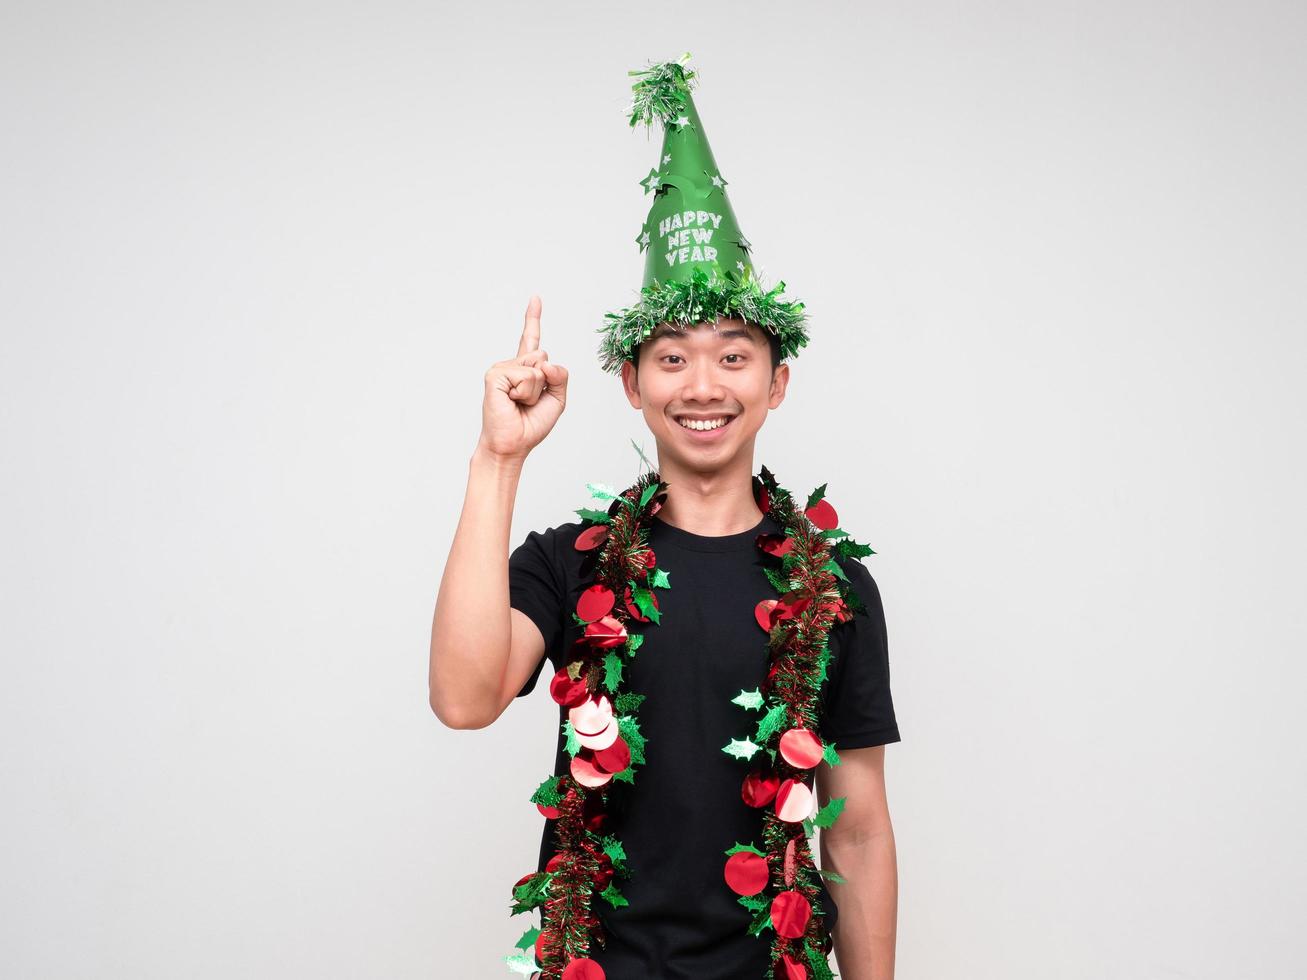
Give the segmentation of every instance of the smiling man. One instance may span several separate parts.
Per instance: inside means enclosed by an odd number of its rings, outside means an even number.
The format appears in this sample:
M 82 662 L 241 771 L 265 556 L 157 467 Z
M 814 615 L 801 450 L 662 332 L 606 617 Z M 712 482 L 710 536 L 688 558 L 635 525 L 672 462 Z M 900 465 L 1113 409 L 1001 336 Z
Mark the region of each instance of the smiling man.
M 872 552 L 841 529 L 823 486 L 800 502 L 754 462 L 756 435 L 786 395 L 791 359 L 807 341 L 803 308 L 760 287 L 688 90 L 693 74 L 674 61 L 640 71 L 632 122 L 660 118 L 666 131 L 659 166 L 642 182 L 655 199 L 637 242 L 648 254 L 640 303 L 608 317 L 600 347 L 601 366 L 620 375 L 626 399 L 642 416 L 656 443 L 658 466 L 622 492 L 590 485 L 604 509 L 581 509 L 581 520 L 530 533 L 509 555 L 511 520 L 522 463 L 556 423 L 566 404 L 567 372 L 540 348 L 540 300 L 532 296 L 516 355 L 486 371 L 481 436 L 472 457 L 464 507 L 440 586 L 431 636 L 430 703 L 442 723 L 460 729 L 487 727 L 534 687 L 549 662 L 549 693 L 560 709 L 553 772 L 530 797 L 545 818 L 537 866 L 512 887 L 513 913 L 540 910 L 540 927 L 527 930 L 509 967 L 548 980 L 830 978 L 827 955 L 833 947 L 844 980 L 887 980 L 893 976 L 897 901 L 896 857 L 884 781 L 884 745 L 900 740 L 890 689 L 885 620 L 879 590 L 859 558 Z M 821 867 L 814 862 L 808 838 L 819 827 Z

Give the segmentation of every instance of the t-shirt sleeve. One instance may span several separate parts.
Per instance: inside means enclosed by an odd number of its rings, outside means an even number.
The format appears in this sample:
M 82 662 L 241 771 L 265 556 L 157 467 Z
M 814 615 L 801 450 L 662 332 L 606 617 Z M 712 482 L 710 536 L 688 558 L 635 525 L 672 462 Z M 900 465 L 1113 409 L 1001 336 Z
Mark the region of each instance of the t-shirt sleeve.
M 866 608 L 847 622 L 838 625 L 828 634 L 832 657 L 822 727 L 823 740 L 835 743 L 836 749 L 869 747 L 901 741 L 891 694 L 886 625 L 879 589 L 870 573 L 860 561 L 848 559 L 840 561 L 852 587 Z
M 545 653 L 517 697 L 523 697 L 534 689 L 546 661 L 562 635 L 564 586 L 556 552 L 557 534 L 554 528 L 543 532 L 531 531 L 520 545 L 511 552 L 509 560 L 509 578 L 510 606 L 521 611 L 535 623 L 545 641 Z

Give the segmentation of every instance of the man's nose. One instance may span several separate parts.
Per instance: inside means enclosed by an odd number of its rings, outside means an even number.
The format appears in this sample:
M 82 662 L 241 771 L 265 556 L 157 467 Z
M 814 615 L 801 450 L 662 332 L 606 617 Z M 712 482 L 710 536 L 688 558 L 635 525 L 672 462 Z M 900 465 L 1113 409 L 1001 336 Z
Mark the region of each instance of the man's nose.
M 705 359 L 698 359 L 686 373 L 686 387 L 683 394 L 683 399 L 706 402 L 720 401 L 724 391 L 714 364 Z

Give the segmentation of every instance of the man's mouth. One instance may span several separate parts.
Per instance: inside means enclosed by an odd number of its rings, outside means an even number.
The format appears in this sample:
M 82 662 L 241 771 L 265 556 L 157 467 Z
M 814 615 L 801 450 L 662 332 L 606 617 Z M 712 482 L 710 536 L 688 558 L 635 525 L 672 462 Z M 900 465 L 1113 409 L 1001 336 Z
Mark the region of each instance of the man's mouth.
M 733 419 L 733 414 L 707 417 L 681 416 L 675 416 L 676 421 L 682 428 L 694 433 L 711 433 L 726 428 Z

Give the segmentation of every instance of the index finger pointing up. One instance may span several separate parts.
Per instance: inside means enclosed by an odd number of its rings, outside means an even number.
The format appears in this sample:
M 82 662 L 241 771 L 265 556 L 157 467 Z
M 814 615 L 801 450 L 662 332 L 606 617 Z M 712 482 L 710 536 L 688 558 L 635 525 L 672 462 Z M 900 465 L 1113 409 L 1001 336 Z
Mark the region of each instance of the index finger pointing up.
M 524 326 L 516 356 L 520 357 L 527 353 L 538 349 L 540 342 L 540 315 L 542 303 L 538 296 L 533 295 L 530 300 L 526 311 Z

